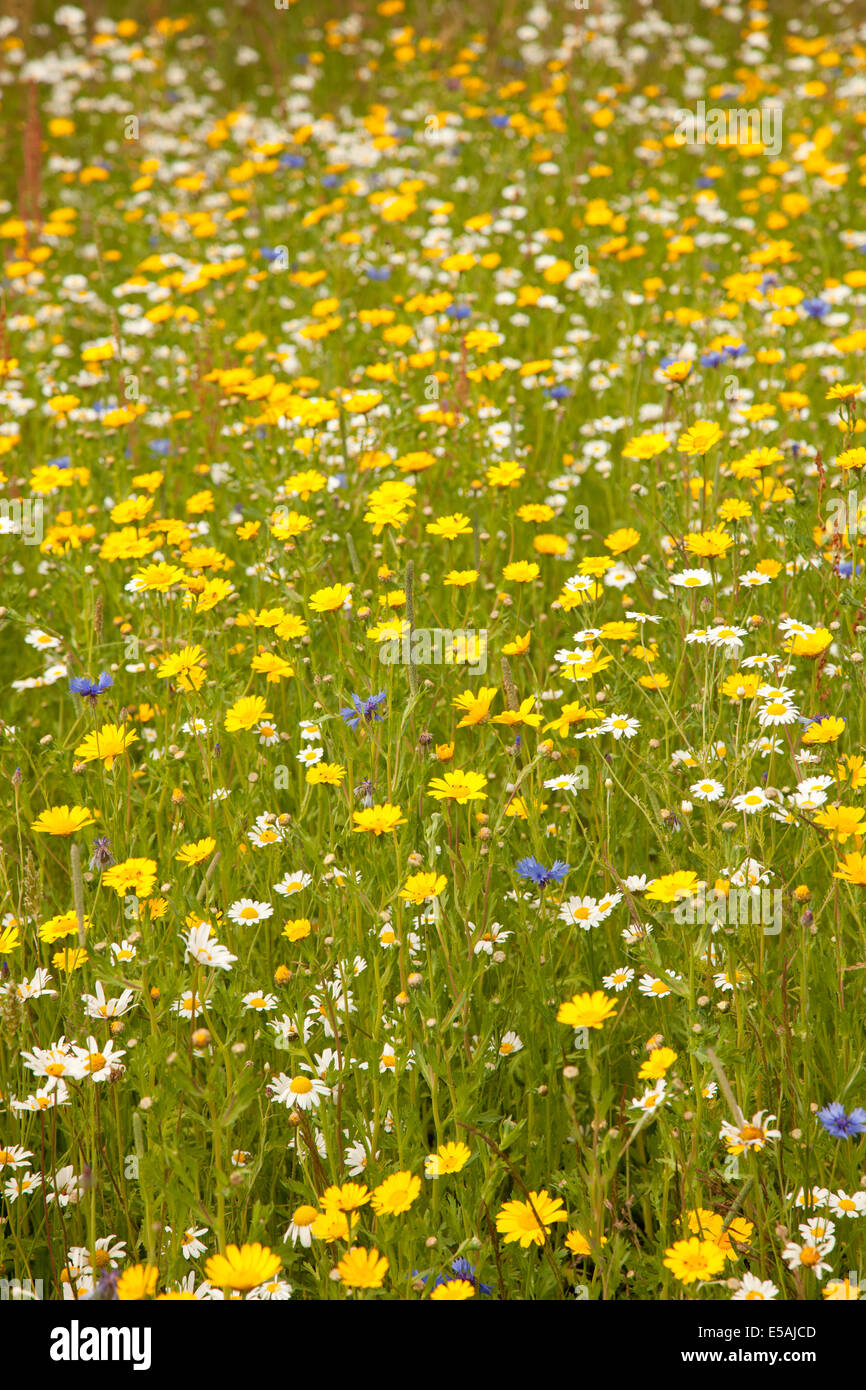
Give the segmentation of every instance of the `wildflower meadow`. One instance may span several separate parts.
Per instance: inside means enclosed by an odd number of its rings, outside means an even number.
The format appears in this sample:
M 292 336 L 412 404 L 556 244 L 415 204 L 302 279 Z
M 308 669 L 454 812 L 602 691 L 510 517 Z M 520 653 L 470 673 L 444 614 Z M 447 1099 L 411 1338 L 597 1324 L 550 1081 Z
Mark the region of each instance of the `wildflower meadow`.
M 866 732 L 863 667 L 866 626 L 866 15 L 860 3 L 430 0 L 47 4 L 15 0 L 0 19 L 0 1289 L 3 1300 L 813 1302 L 866 1298 Z

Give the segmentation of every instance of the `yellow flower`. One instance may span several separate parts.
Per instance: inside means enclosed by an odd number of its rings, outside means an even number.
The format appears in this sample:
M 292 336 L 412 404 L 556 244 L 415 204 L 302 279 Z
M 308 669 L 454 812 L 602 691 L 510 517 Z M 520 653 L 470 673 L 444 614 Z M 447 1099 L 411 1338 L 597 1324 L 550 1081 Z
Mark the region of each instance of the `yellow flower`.
M 85 807 L 64 805 L 51 807 L 40 814 L 30 827 L 32 831 L 57 836 L 69 836 L 86 826 L 94 823 L 94 816 Z
M 675 362 L 670 363 L 663 369 L 663 373 L 671 383 L 680 384 L 685 381 L 690 374 L 692 369 L 692 363 L 684 360 L 679 360 Z
M 482 774 L 470 771 L 456 771 L 446 773 L 442 778 L 435 778 L 427 785 L 431 795 L 437 800 L 455 800 L 459 806 L 473 800 L 486 799 L 486 777 Z
M 604 540 L 604 545 L 615 555 L 623 554 L 636 545 L 640 539 L 640 533 L 633 528 L 621 528 L 610 533 Z
M 353 819 L 355 823 L 353 829 L 355 833 L 370 831 L 377 836 L 393 831 L 400 825 L 408 823 L 402 812 L 401 807 L 385 803 L 353 813 Z
M 440 1145 L 436 1153 L 429 1155 L 425 1158 L 425 1177 L 430 1178 L 438 1178 L 444 1174 L 460 1172 L 471 1157 L 471 1152 L 467 1145 L 459 1141 L 450 1142 Z
M 320 1198 L 320 1203 L 323 1209 L 334 1208 L 343 1212 L 349 1212 L 367 1204 L 371 1200 L 371 1196 L 366 1185 L 351 1182 L 345 1183 L 340 1187 L 334 1186 L 327 1188 Z
M 844 732 L 846 725 L 846 720 L 842 718 L 833 716 L 827 716 L 809 725 L 802 736 L 803 743 L 812 744 L 824 744 L 833 742 Z
M 351 596 L 351 590 L 347 585 L 337 584 L 316 591 L 309 597 L 308 606 L 314 613 L 324 613 L 334 611 L 342 608 L 345 602 Z
M 531 640 L 531 632 L 527 632 L 526 634 L 504 644 L 502 650 L 505 655 L 523 655 L 528 651 Z
M 280 1257 L 257 1242 L 239 1247 L 233 1244 L 229 1245 L 225 1253 L 212 1256 L 207 1260 L 205 1274 L 210 1283 L 218 1287 L 244 1291 L 257 1287 L 274 1277 L 283 1265 Z
M 228 732 L 252 729 L 259 721 L 274 718 L 266 708 L 267 701 L 262 696 L 247 696 L 239 699 L 228 712 L 225 719 L 225 727 Z
M 264 652 L 254 656 L 251 662 L 251 669 L 256 673 L 265 674 L 267 683 L 278 683 L 282 680 L 293 677 L 294 669 L 291 663 L 275 653 Z
M 522 1249 L 534 1244 L 539 1246 L 545 1243 L 548 1229 L 554 1222 L 567 1221 L 568 1217 L 560 1198 L 553 1198 L 543 1189 L 539 1192 L 531 1191 L 527 1201 L 514 1200 L 504 1203 L 496 1217 L 496 1227 L 498 1232 L 503 1235 L 505 1244 L 519 1241 Z
M 723 438 L 723 433 L 715 422 L 699 420 L 688 430 L 681 435 L 677 444 L 678 451 L 693 456 L 697 455 L 702 456 L 711 448 Z
M 580 659 L 563 662 L 562 674 L 576 681 L 582 681 L 587 680 L 607 667 L 613 660 L 612 656 L 604 655 L 600 648 L 587 653 L 585 657 L 581 654 Z
M 387 1177 L 372 1193 L 372 1203 L 374 1211 L 379 1215 L 398 1215 L 409 1210 L 420 1192 L 421 1178 L 408 1171 L 402 1171 Z
M 65 414 L 76 408 L 81 403 L 79 398 L 73 395 L 59 395 L 50 398 L 48 401 L 48 406 L 58 414 Z
M 68 948 L 52 955 L 52 963 L 57 970 L 69 973 L 81 968 L 86 964 L 89 958 L 86 950 L 78 948 Z
M 576 1256 L 589 1256 L 593 1253 L 590 1241 L 580 1230 L 576 1229 L 568 1232 L 565 1238 L 565 1244 L 567 1249 Z M 603 1247 L 608 1243 L 608 1237 L 602 1236 L 594 1243 Z
M 838 865 L 833 877 L 856 885 L 866 885 L 866 856 L 859 852 L 855 851 L 846 854 L 843 862 Z
M 786 645 L 792 655 L 809 657 L 821 655 L 831 644 L 833 639 L 830 630 L 819 626 L 813 634 L 792 634 Z
M 544 732 L 554 729 L 563 737 L 567 735 L 571 724 L 575 723 L 579 724 L 590 719 L 602 719 L 602 713 L 601 709 L 585 707 L 579 702 L 569 702 L 564 705 L 558 718 L 544 726 Z
M 693 1237 L 688 1240 L 677 1241 L 665 1253 L 664 1264 L 680 1282 L 688 1284 L 700 1280 L 708 1280 L 721 1271 L 725 1264 L 725 1255 L 713 1241 Z
M 701 532 L 688 533 L 685 538 L 685 544 L 686 550 L 693 554 L 703 557 L 718 557 L 724 555 L 733 544 L 733 538 L 720 527 Z
M 331 1244 L 335 1241 L 348 1241 L 359 1220 L 358 1212 L 351 1212 L 347 1214 L 335 1206 L 329 1204 L 316 1218 L 311 1227 L 312 1235 L 317 1239 L 323 1239 L 326 1244 Z
M 493 487 L 508 488 L 517 487 L 525 474 L 525 468 L 513 460 L 506 460 L 492 466 L 487 470 L 486 477 L 488 483 Z
M 660 433 L 646 433 L 635 437 L 628 441 L 623 450 L 623 458 L 644 461 L 650 460 L 665 451 L 669 446 L 669 442 L 666 436 Z
M 340 1260 L 337 1265 L 337 1271 L 343 1283 L 348 1287 L 361 1288 L 380 1288 L 390 1264 L 386 1257 L 381 1257 L 375 1247 L 367 1251 L 360 1247 L 352 1247 Z
M 657 1080 L 665 1076 L 669 1069 L 677 1059 L 677 1053 L 668 1047 L 659 1047 L 653 1049 L 649 1057 L 641 1066 L 638 1074 L 640 1079 Z
M 815 817 L 815 824 L 827 830 L 831 841 L 844 845 L 852 835 L 858 840 L 866 833 L 866 827 L 863 823 L 863 819 L 866 814 L 862 808 L 840 806 L 827 808 L 818 812 Z
M 748 1246 L 754 1227 L 752 1223 L 739 1216 L 735 1217 L 723 1231 L 725 1219 L 722 1215 L 699 1207 L 688 1214 L 688 1229 L 703 1240 L 712 1240 L 729 1260 L 737 1260 L 739 1252 L 732 1243 L 732 1240 L 742 1246 Z
M 446 875 L 437 875 L 435 871 L 417 873 L 408 877 L 404 886 L 400 891 L 400 898 L 419 906 L 424 902 L 437 897 L 441 894 L 447 883 Z
M 16 925 L 11 925 L 4 927 L 0 927 L 0 955 L 6 955 L 10 954 L 21 945 L 19 929 Z
M 307 769 L 305 775 L 306 782 L 311 785 L 329 785 L 333 786 L 340 785 L 347 774 L 346 769 L 341 765 L 337 764 L 320 762 Z
M 282 933 L 290 942 L 295 942 L 303 939 L 310 935 L 312 928 L 310 920 L 306 918 L 299 918 L 287 922 Z
M 425 529 L 428 534 L 439 536 L 451 540 L 463 535 L 472 535 L 472 524 L 469 517 L 461 513 L 439 517 L 433 522 L 426 525 Z
M 124 861 L 111 867 L 102 874 L 103 885 L 114 889 L 121 896 L 131 893 L 140 899 L 146 898 L 150 896 L 156 883 L 157 865 L 155 861 L 145 858 L 137 858 Z
M 475 1296 L 475 1289 L 472 1283 L 464 1279 L 452 1279 L 435 1286 L 430 1296 L 431 1301 L 464 1301 Z
M 856 1279 L 852 1282 L 847 1276 L 842 1279 L 830 1280 L 823 1290 L 823 1298 L 828 1301 L 857 1301 L 861 1295 L 860 1286 Z
M 164 562 L 150 564 L 133 576 L 132 583 L 137 591 L 167 593 L 172 586 L 184 580 L 185 576 L 184 572 L 180 567 Z
M 121 1301 L 139 1301 L 154 1296 L 158 1279 L 158 1269 L 152 1266 L 138 1264 L 127 1269 L 121 1274 L 117 1282 L 116 1291 L 117 1299 Z
M 864 389 L 864 383 L 851 383 L 847 384 L 835 384 L 825 396 L 825 400 L 841 400 L 846 402 L 850 402 L 857 398 Z
M 200 690 L 205 678 L 204 661 L 204 651 L 199 645 L 188 645 L 179 652 L 171 654 L 163 660 L 157 670 L 157 677 L 174 680 L 180 689 L 187 692 Z
M 452 706 L 464 712 L 464 717 L 458 722 L 458 728 L 474 726 L 485 721 L 489 715 L 491 705 L 498 692 L 496 687 L 481 687 L 476 693 L 470 690 L 465 691 L 452 700 Z
M 571 1000 L 562 1003 L 559 1007 L 557 1021 L 578 1028 L 584 1027 L 594 1029 L 601 1029 L 606 1021 L 616 1013 L 614 1000 L 599 990 L 591 993 L 575 994 Z
M 135 730 L 128 730 L 122 725 L 105 724 L 100 730 L 90 733 L 80 745 L 74 750 L 75 756 L 86 762 L 97 760 L 102 760 L 107 771 L 112 769 L 115 758 L 120 757 L 131 743 L 137 739 Z
M 721 686 L 721 694 L 735 701 L 754 698 L 759 687 L 763 682 L 763 678 L 759 673 L 746 672 L 733 674 L 726 677 Z
M 284 492 L 288 495 L 298 495 L 302 501 L 307 501 L 311 495 L 326 488 L 328 479 L 324 474 L 315 470 L 307 470 L 307 471 L 292 475 L 284 481 Z
M 195 865 L 208 858 L 216 847 L 216 840 L 211 837 L 207 837 L 197 842 L 182 846 L 175 857 L 176 861 L 189 865 Z
M 535 697 L 531 695 L 521 702 L 517 710 L 508 710 L 493 718 L 492 723 L 512 727 L 520 725 L 537 728 L 541 722 L 542 716 L 535 712 Z
M 866 759 L 861 755 L 843 755 L 841 759 L 836 766 L 836 776 L 842 782 L 850 780 L 851 790 L 859 790 L 866 785 Z
M 74 909 L 70 909 L 67 913 L 52 917 L 39 926 L 38 933 L 40 939 L 50 944 L 72 935 L 76 935 L 78 930 L 77 915 Z M 90 919 L 85 915 L 85 924 L 89 929 Z
M 695 895 L 697 891 L 697 874 L 693 871 L 679 871 L 651 880 L 647 886 L 646 893 L 647 900 L 665 903 L 671 903 Z
M 505 566 L 503 570 L 503 577 L 508 581 L 519 583 L 529 583 L 540 575 L 540 566 L 534 562 L 516 561 Z

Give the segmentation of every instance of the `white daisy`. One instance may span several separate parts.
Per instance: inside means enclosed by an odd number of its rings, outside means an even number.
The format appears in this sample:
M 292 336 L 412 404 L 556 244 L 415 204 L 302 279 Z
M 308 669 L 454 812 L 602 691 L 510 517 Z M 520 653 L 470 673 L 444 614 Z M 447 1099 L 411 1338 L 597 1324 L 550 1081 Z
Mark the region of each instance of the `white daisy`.
M 270 903 L 258 902 L 248 898 L 243 898 L 233 903 L 229 909 L 227 915 L 229 919 L 239 925 L 250 925 L 270 918 L 274 912 Z

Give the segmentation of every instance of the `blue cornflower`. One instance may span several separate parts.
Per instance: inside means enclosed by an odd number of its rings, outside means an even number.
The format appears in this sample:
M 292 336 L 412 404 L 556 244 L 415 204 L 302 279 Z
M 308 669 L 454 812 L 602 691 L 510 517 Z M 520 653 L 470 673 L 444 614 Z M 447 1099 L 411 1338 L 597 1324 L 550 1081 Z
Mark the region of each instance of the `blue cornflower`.
M 299 169 L 305 167 L 306 161 L 304 157 L 298 154 L 284 154 L 279 157 L 279 165 L 283 168 Z
M 562 400 L 570 397 L 572 393 L 566 385 L 558 385 L 548 388 L 544 388 L 543 393 L 544 396 L 555 400 Z
M 374 803 L 374 785 L 371 779 L 367 778 L 354 788 L 354 796 L 363 798 L 363 806 L 368 809 L 373 807 Z
M 481 1294 L 487 1296 L 492 1292 L 492 1287 L 478 1281 L 475 1270 L 471 1265 L 468 1260 L 463 1257 L 458 1257 L 451 1262 L 451 1270 L 454 1277 L 467 1281 Z M 434 1286 L 448 1281 L 446 1276 L 441 1274 L 436 1280 Z
M 116 860 L 113 856 L 110 839 L 106 836 L 101 836 L 96 839 L 93 846 L 93 850 L 89 865 L 90 870 L 94 872 L 100 872 L 116 864 Z
M 824 301 L 818 298 L 808 298 L 802 301 L 802 307 L 810 317 L 820 319 L 830 312 L 831 305 Z
M 98 1283 L 90 1292 L 80 1295 L 81 1301 L 110 1301 L 117 1300 L 117 1285 L 121 1272 L 117 1270 L 103 1270 Z
M 448 1282 L 454 1277 L 468 1282 L 483 1296 L 489 1296 L 492 1292 L 492 1287 L 482 1283 L 478 1280 L 475 1270 L 466 1258 L 457 1257 L 450 1264 L 451 1274 L 444 1273 L 437 1276 L 432 1283 L 434 1288 Z M 430 1275 L 421 1275 L 419 1271 L 413 1270 L 413 1279 L 419 1279 L 421 1283 L 426 1285 Z
M 471 316 L 471 307 L 464 305 L 451 305 L 446 312 L 448 317 L 457 321 L 461 321 L 467 319 Z
M 840 1102 L 832 1102 L 817 1112 L 817 1117 L 827 1132 L 838 1139 L 857 1137 L 866 1131 L 866 1110 L 857 1107 L 848 1115 Z
M 373 721 L 381 721 L 382 715 L 377 708 L 387 700 L 387 692 L 382 691 L 365 699 L 355 694 L 351 696 L 352 705 L 340 709 L 339 713 L 349 727 L 355 731 L 362 719 L 366 724 Z
M 699 365 L 703 368 L 716 368 L 720 366 L 724 360 L 723 356 L 720 352 L 712 351 L 701 356 L 699 360 Z
M 391 272 L 390 267 L 384 267 L 364 266 L 364 272 L 369 279 L 375 282 L 385 282 L 390 278 Z
M 70 693 L 79 695 L 89 700 L 92 704 L 96 704 L 100 696 L 115 684 L 112 677 L 107 671 L 101 672 L 97 681 L 93 681 L 89 676 L 71 678 L 69 685 Z
M 517 873 L 522 877 L 528 878 L 538 885 L 543 887 L 552 882 L 561 882 L 570 870 L 570 866 L 556 859 L 550 869 L 546 869 L 540 862 L 533 857 L 529 856 L 518 861 L 515 867 Z

